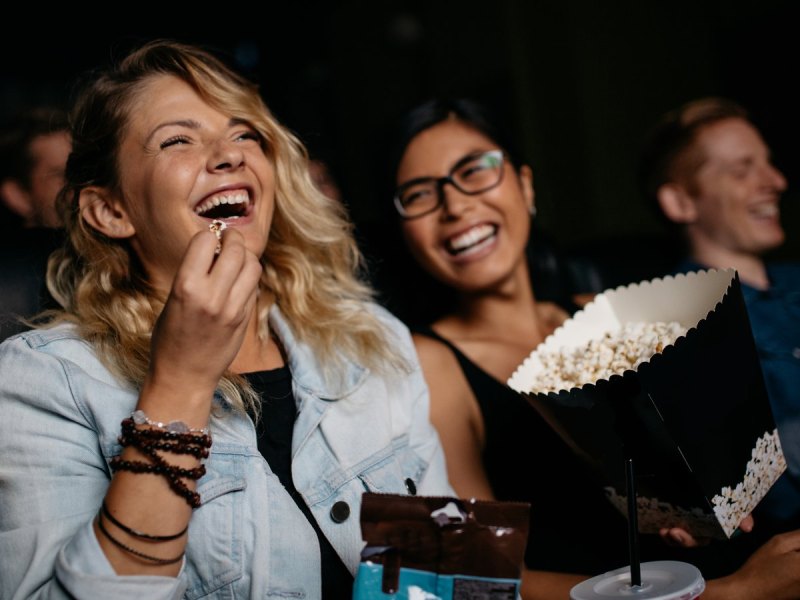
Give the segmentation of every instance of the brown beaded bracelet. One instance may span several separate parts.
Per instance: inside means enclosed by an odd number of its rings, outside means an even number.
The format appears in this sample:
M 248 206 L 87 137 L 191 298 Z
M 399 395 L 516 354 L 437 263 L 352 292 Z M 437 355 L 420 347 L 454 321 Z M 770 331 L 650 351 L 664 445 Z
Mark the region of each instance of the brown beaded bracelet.
M 102 523 L 102 518 L 98 514 L 97 523 L 99 529 L 104 536 L 115 545 L 124 551 L 137 557 L 159 565 L 173 564 L 181 560 L 185 554 L 183 551 L 179 556 L 172 558 L 161 558 L 152 556 L 139 551 L 125 544 L 111 535 Z
M 201 465 L 194 469 L 185 469 L 171 466 L 155 455 L 156 462 L 150 463 L 139 461 L 128 461 L 115 456 L 110 462 L 111 468 L 116 471 L 126 471 L 136 473 L 153 473 L 165 476 L 170 487 L 175 493 L 184 498 L 191 508 L 197 508 L 202 505 L 199 493 L 189 489 L 179 478 L 185 477 L 197 480 L 205 474 L 205 466 Z
M 188 524 L 183 530 L 176 534 L 168 535 L 154 535 L 145 533 L 129 527 L 123 524 L 111 514 L 104 501 L 101 506 L 101 514 L 117 527 L 121 530 L 130 535 L 139 538 L 148 540 L 161 542 L 174 540 L 183 536 L 188 530 Z
M 160 450 L 176 454 L 180 454 L 191 455 L 199 459 L 207 458 L 209 454 L 209 448 L 195 445 L 188 445 L 178 442 L 164 442 L 143 440 L 135 435 L 124 433 L 118 437 L 119 443 L 124 447 L 132 446 L 142 450 Z
M 187 469 L 170 465 L 161 459 L 156 454 L 156 458 L 161 460 L 149 463 L 142 461 L 129 461 L 116 457 L 112 458 L 110 463 L 113 470 L 121 470 L 136 473 L 151 473 L 163 475 L 169 478 L 178 478 L 183 477 L 194 480 L 198 480 L 207 472 L 204 464 L 192 469 Z

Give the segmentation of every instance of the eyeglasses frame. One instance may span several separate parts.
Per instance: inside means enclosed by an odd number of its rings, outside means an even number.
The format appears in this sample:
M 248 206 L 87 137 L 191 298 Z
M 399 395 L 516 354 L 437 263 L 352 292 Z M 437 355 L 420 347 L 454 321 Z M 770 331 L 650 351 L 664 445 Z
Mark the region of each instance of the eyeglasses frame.
M 445 177 L 421 177 L 406 182 L 397 188 L 393 199 L 396 210 L 404 220 L 413 220 L 433 213 L 444 205 L 444 186 L 449 184 L 462 193 L 468 195 L 476 195 L 490 190 L 500 185 L 503 180 L 505 169 L 505 163 L 508 157 L 504 151 L 497 149 L 469 154 L 457 161 Z M 496 182 L 487 187 L 472 191 L 465 190 L 454 180 L 453 176 L 458 169 L 470 161 L 488 155 L 494 155 L 500 158 L 501 164 L 500 176 Z M 401 201 L 401 193 L 410 187 L 424 182 L 429 182 L 435 185 L 438 200 L 434 206 L 420 214 L 407 215 Z

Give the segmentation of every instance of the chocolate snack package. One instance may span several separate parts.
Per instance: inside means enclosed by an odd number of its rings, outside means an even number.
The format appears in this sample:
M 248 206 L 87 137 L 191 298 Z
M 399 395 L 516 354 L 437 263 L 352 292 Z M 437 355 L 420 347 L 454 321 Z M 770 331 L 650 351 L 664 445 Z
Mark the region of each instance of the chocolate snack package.
M 353 600 L 516 600 L 519 593 L 521 572 L 528 531 L 530 505 L 525 503 L 469 500 L 446 497 L 426 497 L 364 493 L 360 519 L 363 539 L 366 543 L 354 586 Z
M 773 419 L 739 281 L 734 269 L 704 271 L 650 280 L 604 292 L 544 341 L 519 367 L 509 381 L 594 470 L 610 501 L 627 515 L 625 464 L 628 457 L 635 462 L 639 532 L 656 533 L 663 527 L 682 527 L 698 537 L 725 539 L 733 535 L 742 519 L 754 509 L 786 467 L 776 424 Z

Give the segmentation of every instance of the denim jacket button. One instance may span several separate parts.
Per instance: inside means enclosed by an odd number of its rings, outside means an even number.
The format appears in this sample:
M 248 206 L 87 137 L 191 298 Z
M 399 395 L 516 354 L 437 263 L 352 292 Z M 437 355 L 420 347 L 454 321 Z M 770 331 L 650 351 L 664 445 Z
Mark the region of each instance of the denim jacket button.
M 407 478 L 406 480 L 405 478 L 405 486 L 407 490 L 410 495 L 414 496 L 417 494 L 417 490 L 416 486 L 414 482 L 411 478 Z
M 332 520 L 336 523 L 342 523 L 348 519 L 350 515 L 350 508 L 348 504 L 344 501 L 337 501 L 332 507 L 330 511 L 330 516 Z

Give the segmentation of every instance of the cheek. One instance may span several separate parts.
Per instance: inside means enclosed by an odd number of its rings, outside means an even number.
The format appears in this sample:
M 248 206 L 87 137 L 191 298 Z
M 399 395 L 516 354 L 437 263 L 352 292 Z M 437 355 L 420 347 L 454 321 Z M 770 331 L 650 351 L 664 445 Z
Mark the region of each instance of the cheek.
M 432 246 L 434 242 L 434 235 L 432 229 L 426 226 L 423 221 L 418 220 L 411 222 L 407 222 L 402 225 L 402 231 L 403 237 L 409 249 L 414 256 L 423 257 L 433 252 Z

